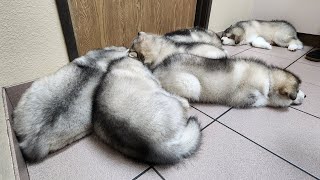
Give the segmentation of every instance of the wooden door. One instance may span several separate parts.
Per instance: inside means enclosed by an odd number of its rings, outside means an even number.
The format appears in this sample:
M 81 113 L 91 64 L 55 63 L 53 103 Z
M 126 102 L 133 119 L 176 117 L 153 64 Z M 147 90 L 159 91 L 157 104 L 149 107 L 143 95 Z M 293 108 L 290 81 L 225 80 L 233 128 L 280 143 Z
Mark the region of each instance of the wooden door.
M 129 47 L 133 39 L 139 31 L 151 32 L 161 34 L 181 28 L 193 27 L 195 18 L 197 0 L 68 0 L 68 4 L 72 22 L 73 29 L 77 50 L 79 55 L 83 55 L 91 49 L 100 48 L 113 45 L 116 46 L 124 46 Z

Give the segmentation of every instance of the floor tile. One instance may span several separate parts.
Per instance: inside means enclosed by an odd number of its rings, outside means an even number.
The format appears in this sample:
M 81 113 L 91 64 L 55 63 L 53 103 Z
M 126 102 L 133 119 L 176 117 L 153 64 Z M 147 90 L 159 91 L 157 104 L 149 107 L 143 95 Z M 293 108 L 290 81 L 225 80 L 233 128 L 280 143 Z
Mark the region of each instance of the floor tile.
M 286 69 L 293 72 L 301 78 L 302 82 L 307 82 L 316 85 L 320 86 L 320 67 L 314 66 L 313 66 L 306 64 L 296 62 Z
M 306 59 L 305 56 L 301 58 L 296 62 L 307 64 L 314 66 L 320 67 L 320 62 L 316 62 L 312 61 Z
M 310 176 L 270 153 L 218 123 L 215 122 L 203 131 L 204 135 L 203 143 L 200 152 L 195 157 L 185 160 L 185 162 L 174 166 L 157 166 L 156 168 L 164 178 L 169 180 L 182 179 L 187 180 L 191 179 L 194 180 L 199 179 L 203 180 L 222 179 L 312 179 Z
M 219 119 L 219 121 L 223 123 L 252 140 L 303 169 L 317 177 L 320 178 L 320 119 L 314 117 L 290 108 L 283 109 L 263 108 L 258 109 L 233 109 Z
M 251 46 L 245 45 L 241 46 L 223 46 L 223 48 L 227 51 L 229 56 L 232 56 L 236 54 L 251 48 Z
M 152 168 L 150 169 L 142 175 L 136 179 L 139 180 L 162 180 L 162 179 Z
M 295 60 L 290 60 L 282 58 L 275 56 L 270 55 L 257 52 L 250 50 L 248 50 L 236 55 L 236 57 L 253 57 L 262 60 L 268 64 L 277 66 L 283 68 L 284 68 L 291 64 Z
M 42 162 L 37 164 L 29 164 L 28 168 L 30 179 L 34 180 L 66 179 L 78 179 L 76 180 L 85 179 L 131 179 L 135 177 L 146 169 L 147 169 L 148 165 L 137 163 L 126 158 L 121 154 L 113 150 L 106 145 L 102 143 L 93 135 L 83 139 L 67 148 L 53 155 L 49 158 Z
M 253 51 L 262 53 L 279 57 L 285 58 L 291 60 L 296 60 L 302 56 L 311 49 L 313 48 L 309 46 L 305 46 L 304 49 L 295 51 L 295 52 L 290 51 L 286 48 L 274 46 L 273 45 L 272 50 L 263 49 L 259 48 L 255 48 L 249 49 Z
M 194 103 L 196 104 L 192 104 L 192 106 L 203 112 L 213 118 L 218 118 L 218 117 L 229 109 L 231 108 L 227 106 L 225 106 L 212 104 L 208 104 Z
M 311 84 L 305 82 L 301 84 L 301 89 L 307 96 L 307 97 L 301 105 L 297 106 L 292 106 L 295 108 L 311 114 L 320 118 L 320 86 L 318 86 Z
M 213 119 L 212 119 L 199 111 L 193 108 L 191 108 L 188 113 L 190 117 L 191 116 L 195 116 L 197 117 L 199 122 L 200 122 L 201 128 L 205 127 L 206 126 L 213 121 L 215 120 Z

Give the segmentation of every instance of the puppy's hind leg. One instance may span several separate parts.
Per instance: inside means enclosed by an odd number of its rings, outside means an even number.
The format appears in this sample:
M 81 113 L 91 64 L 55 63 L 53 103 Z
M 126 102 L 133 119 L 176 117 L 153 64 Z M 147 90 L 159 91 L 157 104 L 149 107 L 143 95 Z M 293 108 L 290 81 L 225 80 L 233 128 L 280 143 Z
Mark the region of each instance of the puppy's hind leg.
M 171 73 L 171 75 L 166 76 L 161 80 L 161 84 L 165 90 L 169 91 L 169 92 L 178 96 L 184 97 L 184 98 L 196 101 L 199 100 L 200 95 L 201 91 L 201 86 L 199 81 L 198 78 L 191 74 L 187 73 Z
M 271 50 L 272 48 L 272 47 L 265 39 L 261 37 L 257 37 L 256 39 L 252 40 L 251 45 L 252 43 L 252 46 L 259 48 L 267 49 Z

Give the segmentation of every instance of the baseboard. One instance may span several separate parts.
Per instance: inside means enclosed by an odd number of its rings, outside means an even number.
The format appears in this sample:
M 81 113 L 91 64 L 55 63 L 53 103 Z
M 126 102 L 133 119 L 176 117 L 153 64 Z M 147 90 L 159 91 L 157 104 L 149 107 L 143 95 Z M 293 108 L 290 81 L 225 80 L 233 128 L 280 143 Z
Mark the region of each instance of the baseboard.
M 298 38 L 302 41 L 304 45 L 308 46 L 317 47 L 319 48 L 320 46 L 320 35 L 315 35 L 303 33 L 298 33 Z

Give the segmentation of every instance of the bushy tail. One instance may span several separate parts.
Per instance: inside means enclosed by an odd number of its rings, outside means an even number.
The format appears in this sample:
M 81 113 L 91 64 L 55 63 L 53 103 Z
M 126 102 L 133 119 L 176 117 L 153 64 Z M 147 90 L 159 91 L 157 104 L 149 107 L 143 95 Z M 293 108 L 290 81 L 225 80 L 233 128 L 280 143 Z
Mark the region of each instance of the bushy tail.
M 165 145 L 165 147 L 158 146 L 158 148 L 153 150 L 156 152 L 152 155 L 148 161 L 152 163 L 163 164 L 173 164 L 177 163 L 184 158 L 186 158 L 190 156 L 196 152 L 198 150 L 201 143 L 201 136 L 202 138 L 200 125 L 196 117 L 189 117 L 188 120 L 187 124 L 184 130 L 182 130 L 180 135 L 177 138 L 170 142 Z
M 42 136 L 37 136 L 35 137 L 28 137 L 19 143 L 20 148 L 24 157 L 26 161 L 31 162 L 35 162 L 41 160 L 48 155 L 49 151 L 49 146 L 48 148 L 47 140 Z

